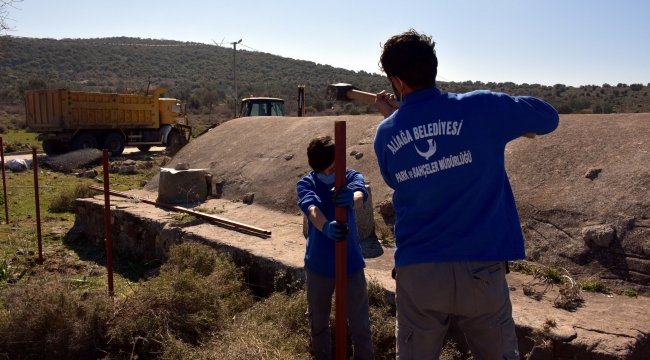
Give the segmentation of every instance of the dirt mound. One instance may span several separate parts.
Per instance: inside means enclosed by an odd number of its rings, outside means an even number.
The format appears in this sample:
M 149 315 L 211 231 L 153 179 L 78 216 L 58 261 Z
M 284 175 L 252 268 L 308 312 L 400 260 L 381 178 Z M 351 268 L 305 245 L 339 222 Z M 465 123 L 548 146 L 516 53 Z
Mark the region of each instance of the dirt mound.
M 597 277 L 614 280 L 609 286 L 629 286 L 629 282 L 641 285 L 638 290 L 650 290 L 650 182 L 649 155 L 650 134 L 647 130 L 650 114 L 613 114 L 609 115 L 562 115 L 559 129 L 554 133 L 531 140 L 522 138 L 511 142 L 506 149 L 506 164 L 517 201 L 526 239 L 527 254 L 531 260 L 567 269 L 576 278 Z M 183 148 L 170 163 L 188 162 L 192 168 L 210 169 L 217 189 L 226 199 L 242 199 L 246 193 L 255 193 L 255 204 L 290 213 L 298 213 L 295 183 L 309 171 L 306 156 L 306 145 L 314 136 L 334 133 L 334 121 L 347 120 L 347 166 L 362 172 L 371 185 L 377 215 L 379 204 L 391 197 L 392 191 L 384 183 L 379 172 L 372 144 L 376 129 L 382 118 L 377 116 L 342 116 L 338 117 L 255 117 L 232 120 L 199 137 Z M 146 190 L 157 190 L 158 176 L 147 184 Z
M 170 162 L 170 166 L 181 162 L 189 163 L 192 168 L 203 168 L 211 170 L 216 187 L 223 197 L 229 199 L 241 199 L 248 193 L 254 193 L 255 203 L 274 209 L 292 213 L 300 212 L 297 203 L 296 182 L 310 171 L 307 161 L 306 151 L 309 141 L 317 135 L 334 135 L 334 121 L 347 120 L 347 166 L 361 172 L 371 184 L 375 205 L 393 194 L 381 178 L 373 148 L 373 140 L 378 125 L 383 118 L 376 116 L 340 116 L 338 117 L 250 117 L 233 120 L 225 123 L 194 140 L 180 150 Z M 158 186 L 158 175 L 145 186 L 146 190 L 156 190 Z
M 515 194 L 526 239 L 527 255 L 533 261 L 565 268 L 574 276 L 610 279 L 610 286 L 630 286 L 621 280 L 641 285 L 640 290 L 650 290 L 650 131 L 650 114 L 611 114 L 607 115 L 562 115 L 559 128 L 553 133 L 532 140 L 519 139 L 510 143 L 506 151 L 506 166 Z

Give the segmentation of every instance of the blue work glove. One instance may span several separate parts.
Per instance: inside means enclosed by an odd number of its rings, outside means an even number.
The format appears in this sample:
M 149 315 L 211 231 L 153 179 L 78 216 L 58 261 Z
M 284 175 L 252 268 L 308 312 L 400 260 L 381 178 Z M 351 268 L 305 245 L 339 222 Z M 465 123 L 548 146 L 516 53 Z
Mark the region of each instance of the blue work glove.
M 348 225 L 340 223 L 336 221 L 332 221 L 324 224 L 322 229 L 322 233 L 334 241 L 337 242 L 345 240 L 349 232 Z
M 345 186 L 333 191 L 333 200 L 334 204 L 338 207 L 342 207 L 353 208 L 354 206 L 354 191 L 347 186 Z

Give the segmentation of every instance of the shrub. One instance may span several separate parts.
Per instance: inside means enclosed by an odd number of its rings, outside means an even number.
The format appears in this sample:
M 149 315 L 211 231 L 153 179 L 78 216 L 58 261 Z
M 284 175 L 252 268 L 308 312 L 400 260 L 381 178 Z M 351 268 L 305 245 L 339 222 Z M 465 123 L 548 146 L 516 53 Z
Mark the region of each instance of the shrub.
M 194 243 L 187 243 L 171 248 L 169 262 L 161 267 L 160 275 L 148 281 L 135 291 L 128 300 L 117 305 L 113 326 L 109 333 L 111 337 L 111 346 L 116 352 L 149 357 L 160 353 L 167 344 L 176 348 L 184 346 L 177 343 L 196 345 L 224 328 L 233 315 L 249 307 L 252 303 L 252 297 L 242 286 L 241 274 L 229 258 L 207 246 Z
M 306 108 L 305 106 L 305 113 L 312 113 L 312 114 L 317 112 L 317 109 L 311 106 L 307 106 Z
M 318 99 L 313 102 L 313 107 L 317 110 L 315 111 L 320 112 L 324 110 L 325 109 L 325 105 L 323 101 L 324 100 Z
M 82 185 L 80 184 L 73 190 L 68 191 L 57 194 L 50 204 L 49 209 L 55 212 L 70 212 L 74 211 L 74 205 L 75 199 L 82 198 L 89 198 L 94 196 L 98 194 L 98 192 L 94 190 L 89 189 L 87 185 Z
M 643 89 L 643 85 L 641 84 L 631 84 L 630 87 L 631 90 L 634 91 L 639 91 Z
M 100 357 L 105 355 L 99 350 L 106 341 L 108 322 L 112 314 L 112 302 L 105 292 L 81 291 L 59 280 L 47 281 L 40 280 L 30 284 L 24 283 L 11 287 L 3 297 L 3 304 L 0 308 L 0 351 L 10 358 L 75 359 Z
M 4 142 L 4 152 L 7 153 L 11 153 L 19 151 L 21 147 L 21 145 L 20 143 L 12 142 L 6 141 L 8 142 Z

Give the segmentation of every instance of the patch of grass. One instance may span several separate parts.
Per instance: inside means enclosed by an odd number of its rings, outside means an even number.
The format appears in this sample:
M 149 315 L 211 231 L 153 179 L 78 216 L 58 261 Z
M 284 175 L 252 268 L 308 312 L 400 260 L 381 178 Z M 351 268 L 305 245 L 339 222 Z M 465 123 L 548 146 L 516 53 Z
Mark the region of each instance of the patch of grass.
M 566 275 L 563 275 L 560 269 L 549 266 L 538 265 L 527 261 L 510 261 L 510 267 L 512 271 L 520 272 L 528 275 L 532 275 L 540 279 L 545 283 L 562 284 Z
M 387 225 L 381 224 L 377 224 L 376 227 L 376 233 L 379 241 L 384 245 L 393 245 L 395 241 L 393 232 L 392 231 L 392 227 Z
M 623 296 L 624 295 L 630 297 L 637 297 L 639 296 L 639 292 L 633 289 L 626 289 L 628 290 L 624 290 L 621 292 Z
M 236 199 L 232 199 L 231 202 L 236 203 L 242 202 L 242 201 L 241 199 L 235 198 Z
M 563 276 L 560 270 L 553 267 L 547 266 L 545 266 L 538 270 L 543 277 L 548 281 L 556 284 L 560 284 L 563 283 Z
M 42 150 L 42 143 L 37 140 L 38 134 L 28 132 L 22 129 L 9 130 L 1 134 L 1 136 L 5 145 L 5 151 L 6 151 L 8 143 L 12 143 L 14 147 L 15 145 L 14 151 L 19 151 L 25 150 L 21 147 L 28 143 L 30 152 L 32 147 L 36 147 L 37 149 Z M 24 114 L 23 117 L 24 120 Z
M 606 294 L 609 293 L 609 289 L 599 280 L 598 279 L 594 280 L 586 280 L 582 282 L 578 282 L 582 290 L 590 292 L 602 293 Z
M 514 261 L 510 262 L 510 267 L 512 271 L 514 271 L 522 273 L 528 275 L 534 275 L 537 268 L 535 265 L 529 262 L 525 261 Z
M 8 279 L 9 273 L 8 264 L 6 259 L 2 259 L 4 260 L 0 261 L 0 283 L 5 281 Z
M 62 191 L 56 194 L 54 198 L 50 201 L 49 209 L 54 212 L 74 212 L 74 203 L 76 199 L 81 198 L 89 198 L 99 194 L 97 191 L 89 189 L 87 185 L 78 184 L 73 190 Z
M 186 213 L 175 213 L 171 215 L 171 218 L 176 221 L 183 223 L 185 223 L 196 219 L 197 218 L 193 215 Z

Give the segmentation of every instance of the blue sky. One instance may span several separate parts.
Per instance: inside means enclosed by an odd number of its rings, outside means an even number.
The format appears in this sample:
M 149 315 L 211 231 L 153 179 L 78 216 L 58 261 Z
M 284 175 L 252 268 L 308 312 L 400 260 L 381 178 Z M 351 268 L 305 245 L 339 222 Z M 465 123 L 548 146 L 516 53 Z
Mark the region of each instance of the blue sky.
M 91 0 L 25 0 L 10 11 L 10 24 L 16 28 L 10 35 L 43 38 L 92 38 L 118 36 L 179 40 L 212 44 L 212 40 L 230 42 L 243 39 L 242 44 L 267 53 L 355 70 L 380 73 L 377 63 L 380 53 L 380 44 L 393 35 L 412 28 L 433 36 L 439 60 L 439 76 L 440 80 L 459 81 L 472 80 L 552 85 L 558 83 L 574 86 L 591 84 L 650 83 L 650 1 L 559 0 L 425 1 L 287 1 L 281 0 L 251 1 Z

